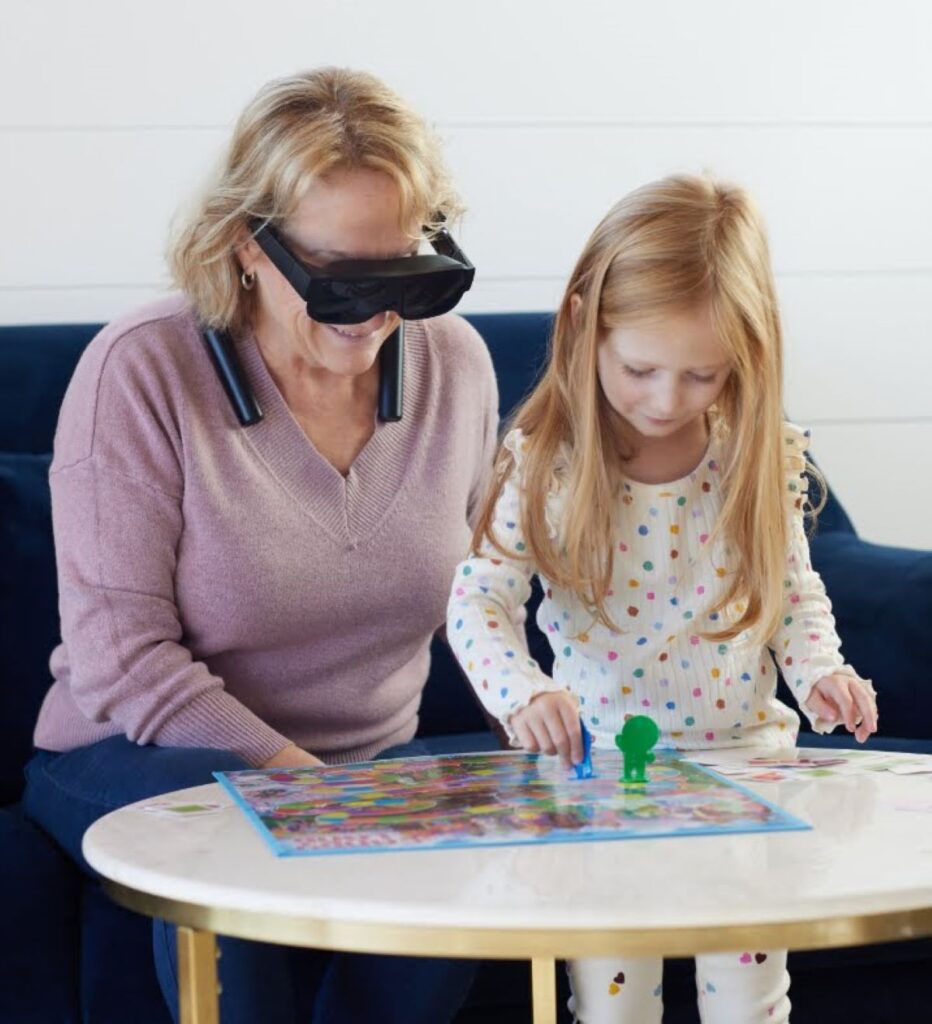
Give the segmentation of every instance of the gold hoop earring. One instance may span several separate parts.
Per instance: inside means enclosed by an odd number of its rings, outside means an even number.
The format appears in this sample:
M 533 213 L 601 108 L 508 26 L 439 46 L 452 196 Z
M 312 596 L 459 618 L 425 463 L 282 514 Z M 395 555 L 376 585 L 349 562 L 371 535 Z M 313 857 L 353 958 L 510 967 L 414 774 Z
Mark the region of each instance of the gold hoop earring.
M 241 285 L 244 290 L 250 290 L 255 286 L 256 280 L 256 273 L 244 270 L 241 275 Z

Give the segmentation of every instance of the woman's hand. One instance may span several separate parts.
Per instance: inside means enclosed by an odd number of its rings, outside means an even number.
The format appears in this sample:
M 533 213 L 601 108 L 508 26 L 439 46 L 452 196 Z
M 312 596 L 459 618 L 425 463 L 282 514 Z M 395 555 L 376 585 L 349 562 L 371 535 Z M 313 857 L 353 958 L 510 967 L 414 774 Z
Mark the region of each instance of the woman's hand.
M 877 710 L 875 698 L 869 685 L 856 676 L 843 673 L 834 673 L 819 680 L 813 687 L 809 697 L 805 703 L 808 708 L 824 721 L 831 723 L 842 721 L 849 732 L 853 732 L 858 743 L 864 743 L 877 729 Z
M 510 723 L 522 748 L 527 751 L 549 754 L 559 754 L 564 765 L 568 768 L 583 761 L 583 744 L 577 702 L 567 691 L 541 693 L 532 698 L 529 704 L 511 717 Z
M 324 766 L 324 762 L 293 744 L 280 751 L 261 766 L 263 768 L 285 768 L 318 767 Z

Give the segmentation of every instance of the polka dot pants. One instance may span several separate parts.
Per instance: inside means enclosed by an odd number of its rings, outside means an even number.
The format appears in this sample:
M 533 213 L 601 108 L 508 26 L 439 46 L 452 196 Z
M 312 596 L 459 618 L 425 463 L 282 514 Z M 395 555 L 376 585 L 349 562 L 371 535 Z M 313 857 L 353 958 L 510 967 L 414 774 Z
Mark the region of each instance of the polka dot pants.
M 786 968 L 787 951 L 751 951 L 701 955 L 696 958 L 696 978 L 701 1024 L 786 1024 L 789 1020 L 790 1002 L 787 995 L 790 981 Z M 572 994 L 568 1004 L 577 1024 L 662 1024 L 662 959 L 579 959 L 568 964 Z

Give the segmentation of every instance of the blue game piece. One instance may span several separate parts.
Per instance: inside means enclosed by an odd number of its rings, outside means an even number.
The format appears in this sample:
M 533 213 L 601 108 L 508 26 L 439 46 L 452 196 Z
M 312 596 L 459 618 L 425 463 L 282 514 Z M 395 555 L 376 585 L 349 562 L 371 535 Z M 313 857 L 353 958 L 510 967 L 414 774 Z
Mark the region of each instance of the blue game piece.
M 592 737 L 581 718 L 580 723 L 583 745 L 583 760 L 579 763 L 574 765 L 577 779 L 589 779 L 593 777 L 593 772 L 591 756 Z

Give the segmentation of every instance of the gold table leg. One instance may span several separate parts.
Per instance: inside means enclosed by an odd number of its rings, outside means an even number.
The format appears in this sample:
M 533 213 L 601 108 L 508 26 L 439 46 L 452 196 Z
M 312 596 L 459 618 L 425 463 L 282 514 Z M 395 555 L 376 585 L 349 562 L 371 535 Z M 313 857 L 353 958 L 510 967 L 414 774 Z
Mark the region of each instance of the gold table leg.
M 201 931 L 179 925 L 177 932 L 180 1016 L 181 1024 L 219 1024 L 217 968 L 217 953 L 215 937 L 212 932 Z
M 555 961 L 550 958 L 533 958 L 532 963 L 532 986 L 533 1024 L 556 1024 L 556 996 Z

